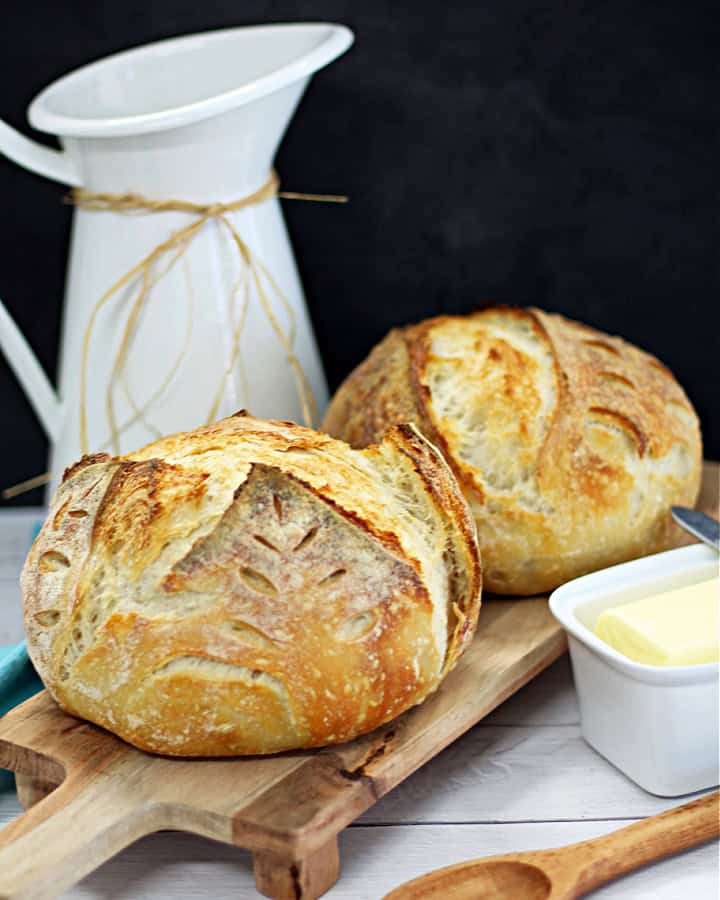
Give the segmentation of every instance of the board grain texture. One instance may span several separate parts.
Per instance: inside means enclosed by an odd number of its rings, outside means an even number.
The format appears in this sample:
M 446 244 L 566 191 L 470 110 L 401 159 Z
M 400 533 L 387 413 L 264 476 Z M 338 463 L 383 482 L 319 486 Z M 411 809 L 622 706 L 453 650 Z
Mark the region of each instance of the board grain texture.
M 56 896 L 141 836 L 163 830 L 187 831 L 252 851 L 257 888 L 270 897 L 308 900 L 324 893 L 339 877 L 338 834 L 384 795 L 485 716 L 564 652 L 565 636 L 548 611 L 546 597 L 484 600 L 478 632 L 471 647 L 436 693 L 423 704 L 383 728 L 347 744 L 313 751 L 231 760 L 187 760 L 158 757 L 138 751 L 103 730 L 63 714 L 43 691 L 0 720 L 0 766 L 15 770 L 19 797 L 27 811 L 0 831 L 0 898 L 38 898 Z M 706 465 L 700 507 L 717 514 L 718 466 Z

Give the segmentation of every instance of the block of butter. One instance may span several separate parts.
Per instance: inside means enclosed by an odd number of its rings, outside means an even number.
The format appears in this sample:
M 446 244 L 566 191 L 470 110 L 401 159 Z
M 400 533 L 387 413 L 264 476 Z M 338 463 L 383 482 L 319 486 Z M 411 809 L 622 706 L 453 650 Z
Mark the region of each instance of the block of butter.
M 613 648 L 633 661 L 654 666 L 686 666 L 718 661 L 720 657 L 720 577 L 705 581 L 604 610 L 597 619 L 595 634 Z

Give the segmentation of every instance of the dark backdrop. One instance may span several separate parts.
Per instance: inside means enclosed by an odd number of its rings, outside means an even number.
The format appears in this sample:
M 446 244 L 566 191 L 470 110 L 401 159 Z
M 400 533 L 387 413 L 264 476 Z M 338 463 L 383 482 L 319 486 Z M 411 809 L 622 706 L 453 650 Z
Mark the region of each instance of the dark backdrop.
M 702 416 L 707 455 L 720 458 L 720 433 L 717 420 L 718 304 L 717 244 L 713 232 L 718 151 L 712 144 L 717 86 L 710 81 L 718 50 L 715 3 L 652 0 L 536 3 L 531 0 L 354 0 L 124 0 L 120 2 L 5 0 L 0 38 L 0 116 L 27 132 L 24 107 L 43 85 L 73 67 L 116 50 L 165 36 L 244 23 L 323 19 L 347 23 L 356 33 L 356 46 L 314 80 L 281 149 L 277 165 L 288 189 L 350 193 L 350 206 L 284 204 L 328 376 L 332 388 L 391 326 L 437 313 L 465 311 L 489 301 L 539 305 L 622 335 L 659 356 L 674 370 Z M 0 293 L 50 372 L 54 373 L 70 214 L 60 186 L 23 172 L 0 158 Z M 0 359 L 1 426 L 0 481 L 5 485 L 43 471 L 46 449 L 43 433 L 4 361 Z M 40 502 L 39 492 L 17 502 Z

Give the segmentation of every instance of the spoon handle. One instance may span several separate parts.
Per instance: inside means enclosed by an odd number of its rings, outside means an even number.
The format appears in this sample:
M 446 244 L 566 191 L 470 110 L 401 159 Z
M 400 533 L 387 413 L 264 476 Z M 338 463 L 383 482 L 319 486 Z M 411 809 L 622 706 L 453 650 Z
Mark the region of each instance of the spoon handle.
M 574 896 L 580 896 L 608 881 L 651 862 L 696 845 L 720 835 L 720 793 L 716 792 L 692 802 L 638 822 L 603 837 L 573 845 L 567 848 L 568 854 L 578 854 L 581 869 Z

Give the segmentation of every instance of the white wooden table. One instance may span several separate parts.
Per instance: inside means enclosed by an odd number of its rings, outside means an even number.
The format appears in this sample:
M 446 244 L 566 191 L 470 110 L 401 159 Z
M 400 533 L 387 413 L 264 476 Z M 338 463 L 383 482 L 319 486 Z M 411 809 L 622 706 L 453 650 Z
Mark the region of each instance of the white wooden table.
M 578 708 L 568 660 L 562 659 L 371 809 L 340 837 L 342 872 L 340 881 L 326 896 L 330 900 L 375 900 L 393 887 L 428 870 L 478 856 L 556 846 L 597 836 L 682 802 L 683 798 L 665 800 L 643 792 L 588 747 L 580 736 Z M 143 839 L 81 882 L 65 897 L 125 900 L 144 898 L 162 900 L 256 898 L 249 853 L 188 835 L 167 832 Z M 598 900 L 645 898 L 652 900 L 716 900 L 720 891 L 717 843 L 711 843 L 640 871 L 594 893 Z M 17 579 L 33 525 L 43 513 L 30 509 L 0 513 L 0 645 L 18 641 L 22 637 Z M 21 812 L 14 794 L 0 791 L 0 826 Z

